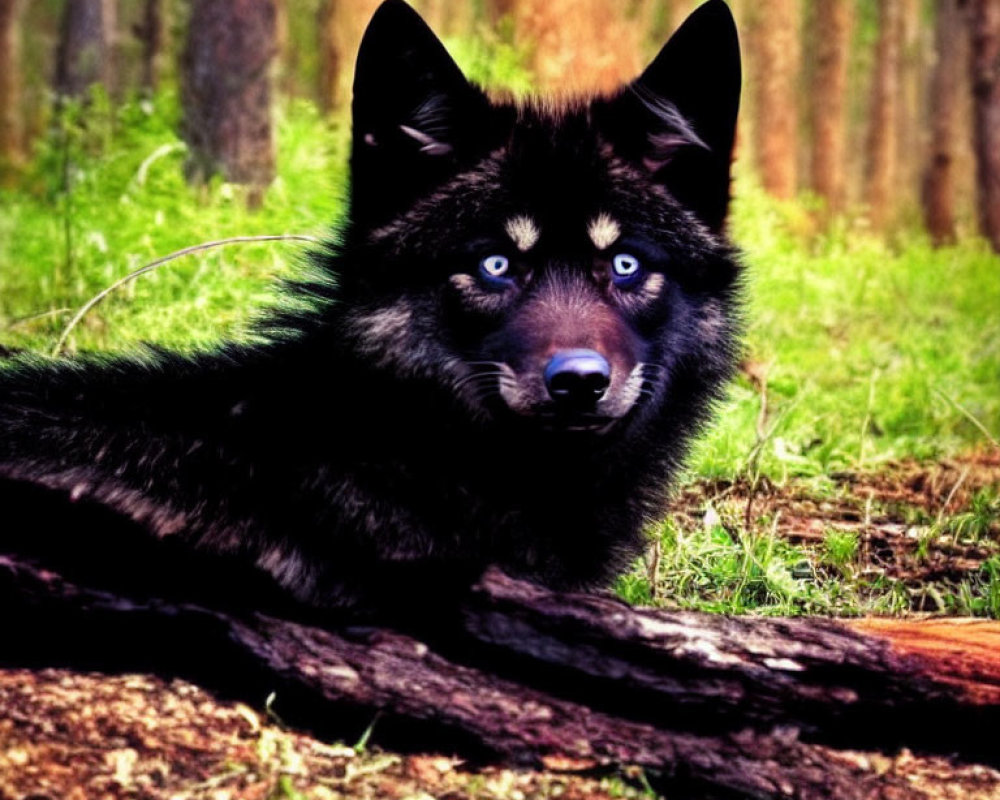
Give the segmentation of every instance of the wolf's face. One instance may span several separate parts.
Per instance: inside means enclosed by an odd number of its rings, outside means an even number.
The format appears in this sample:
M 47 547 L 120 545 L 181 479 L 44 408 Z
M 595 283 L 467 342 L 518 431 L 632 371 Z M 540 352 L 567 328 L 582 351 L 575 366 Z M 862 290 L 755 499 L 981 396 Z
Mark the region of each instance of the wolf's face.
M 685 390 L 700 362 L 712 369 L 730 359 L 735 265 L 721 232 L 729 198 L 729 169 L 739 91 L 739 59 L 732 19 L 722 0 L 712 0 L 692 16 L 641 77 L 615 95 L 563 104 L 493 102 L 466 80 L 426 25 L 400 0 L 388 0 L 375 15 L 361 47 L 355 83 L 350 244 L 359 258 L 340 282 L 353 307 L 345 333 L 370 360 L 395 374 L 443 384 L 472 418 L 534 424 L 548 430 L 611 432 Z

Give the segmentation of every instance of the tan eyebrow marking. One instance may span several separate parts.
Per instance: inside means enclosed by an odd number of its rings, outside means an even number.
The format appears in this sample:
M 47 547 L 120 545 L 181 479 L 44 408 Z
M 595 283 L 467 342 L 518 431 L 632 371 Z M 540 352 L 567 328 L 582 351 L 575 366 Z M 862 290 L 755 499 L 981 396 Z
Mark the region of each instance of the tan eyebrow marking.
M 619 225 L 612 217 L 607 214 L 602 212 L 589 223 L 588 230 L 588 234 L 593 243 L 599 250 L 603 250 L 611 246 L 621 235 L 621 230 Z
M 539 229 L 533 220 L 525 215 L 518 215 L 508 220 L 505 226 L 505 230 L 520 252 L 525 252 L 531 249 L 537 242 L 540 236 Z

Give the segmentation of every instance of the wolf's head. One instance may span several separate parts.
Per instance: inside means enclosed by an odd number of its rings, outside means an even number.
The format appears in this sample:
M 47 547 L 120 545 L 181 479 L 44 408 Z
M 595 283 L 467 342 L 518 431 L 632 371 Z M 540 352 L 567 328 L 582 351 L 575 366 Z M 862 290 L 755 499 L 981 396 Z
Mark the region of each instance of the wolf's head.
M 361 45 L 354 85 L 350 215 L 344 246 L 351 256 L 338 281 L 350 309 L 344 334 L 370 362 L 400 378 L 430 379 L 447 390 L 475 420 L 537 424 L 549 430 L 610 432 L 677 403 L 703 405 L 732 364 L 736 267 L 722 231 L 729 201 L 730 166 L 740 87 L 740 64 L 735 28 L 724 0 L 709 0 L 688 19 L 639 78 L 612 95 L 564 103 L 494 101 L 467 80 L 431 31 L 402 0 L 388 0 L 377 10 Z

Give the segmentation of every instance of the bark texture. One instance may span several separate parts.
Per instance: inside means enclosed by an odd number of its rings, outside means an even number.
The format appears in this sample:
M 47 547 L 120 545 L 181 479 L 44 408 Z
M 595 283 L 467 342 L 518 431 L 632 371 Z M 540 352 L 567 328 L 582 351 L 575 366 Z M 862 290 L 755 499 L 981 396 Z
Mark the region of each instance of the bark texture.
M 1000 0 L 972 0 L 972 73 L 974 100 L 974 123 L 979 225 L 981 233 L 989 240 L 994 250 L 1000 254 Z
M 815 48 L 815 69 L 811 93 L 813 132 L 812 143 L 811 182 L 813 191 L 825 200 L 828 209 L 833 212 L 842 211 L 846 197 L 846 166 L 845 155 L 847 124 L 846 106 L 848 69 L 854 5 L 852 0 L 825 0 L 813 5 L 812 38 Z
M 184 118 L 182 132 L 189 148 L 188 176 L 195 182 L 202 182 L 219 172 L 227 181 L 249 185 L 260 191 L 274 179 L 275 157 L 271 118 L 271 85 L 270 66 L 275 53 L 275 10 L 272 0 L 200 0 L 191 6 L 191 15 L 182 61 L 182 102 Z
M 184 602 L 183 594 L 169 601 L 117 590 L 88 588 L 13 554 L 0 557 L 0 593 L 7 619 L 0 658 L 6 665 L 68 664 L 84 669 L 156 671 L 195 680 L 230 697 L 254 700 L 276 690 L 281 717 L 335 736 L 379 712 L 379 742 L 397 749 L 442 750 L 529 766 L 568 758 L 579 767 L 643 766 L 656 787 L 675 796 L 706 798 L 916 798 L 899 778 L 864 769 L 851 751 L 871 747 L 890 752 L 904 747 L 986 762 L 998 761 L 991 738 L 982 734 L 1000 724 L 1000 631 L 995 623 L 971 624 L 957 634 L 939 624 L 926 635 L 919 624 L 861 623 L 858 630 L 827 620 L 734 619 L 704 614 L 637 610 L 609 597 L 559 594 L 490 571 L 471 593 L 446 606 L 406 608 L 406 614 L 364 625 L 263 612 L 232 611 L 253 606 L 234 581 L 225 590 L 229 610 Z

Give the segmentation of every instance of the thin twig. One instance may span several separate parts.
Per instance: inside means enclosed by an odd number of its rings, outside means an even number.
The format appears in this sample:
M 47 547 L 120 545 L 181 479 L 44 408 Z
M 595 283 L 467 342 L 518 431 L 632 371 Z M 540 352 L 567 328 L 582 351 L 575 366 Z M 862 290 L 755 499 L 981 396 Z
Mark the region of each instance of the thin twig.
M 870 376 L 868 398 L 865 416 L 861 426 L 859 437 L 859 445 L 858 468 L 863 468 L 865 457 L 865 446 L 867 433 L 872 421 L 872 412 L 875 396 L 875 385 L 876 381 L 879 376 L 879 370 L 874 370 Z
M 959 477 L 951 489 L 939 511 L 935 523 L 935 527 L 940 528 L 947 509 L 961 485 L 963 484 L 969 472 L 969 467 L 967 464 L 963 469 Z
M 978 420 L 971 412 L 947 394 L 936 387 L 932 387 L 933 391 L 945 400 L 966 417 L 986 438 L 996 449 L 1000 450 L 1000 441 L 990 433 L 983 423 Z
M 130 282 L 139 276 L 179 257 L 221 246 L 239 243 L 269 241 L 300 241 L 318 244 L 321 240 L 307 235 L 287 234 L 285 235 L 271 235 L 241 236 L 207 242 L 180 250 L 158 259 L 122 277 L 90 299 L 74 316 L 67 325 L 53 348 L 52 355 L 57 356 L 61 353 L 71 332 L 90 310 L 116 289 Z
M 37 313 L 14 319 L 5 326 L 6 330 L 11 330 L 30 323 L 53 316 L 57 316 L 72 313 L 73 308 L 61 308 Z

